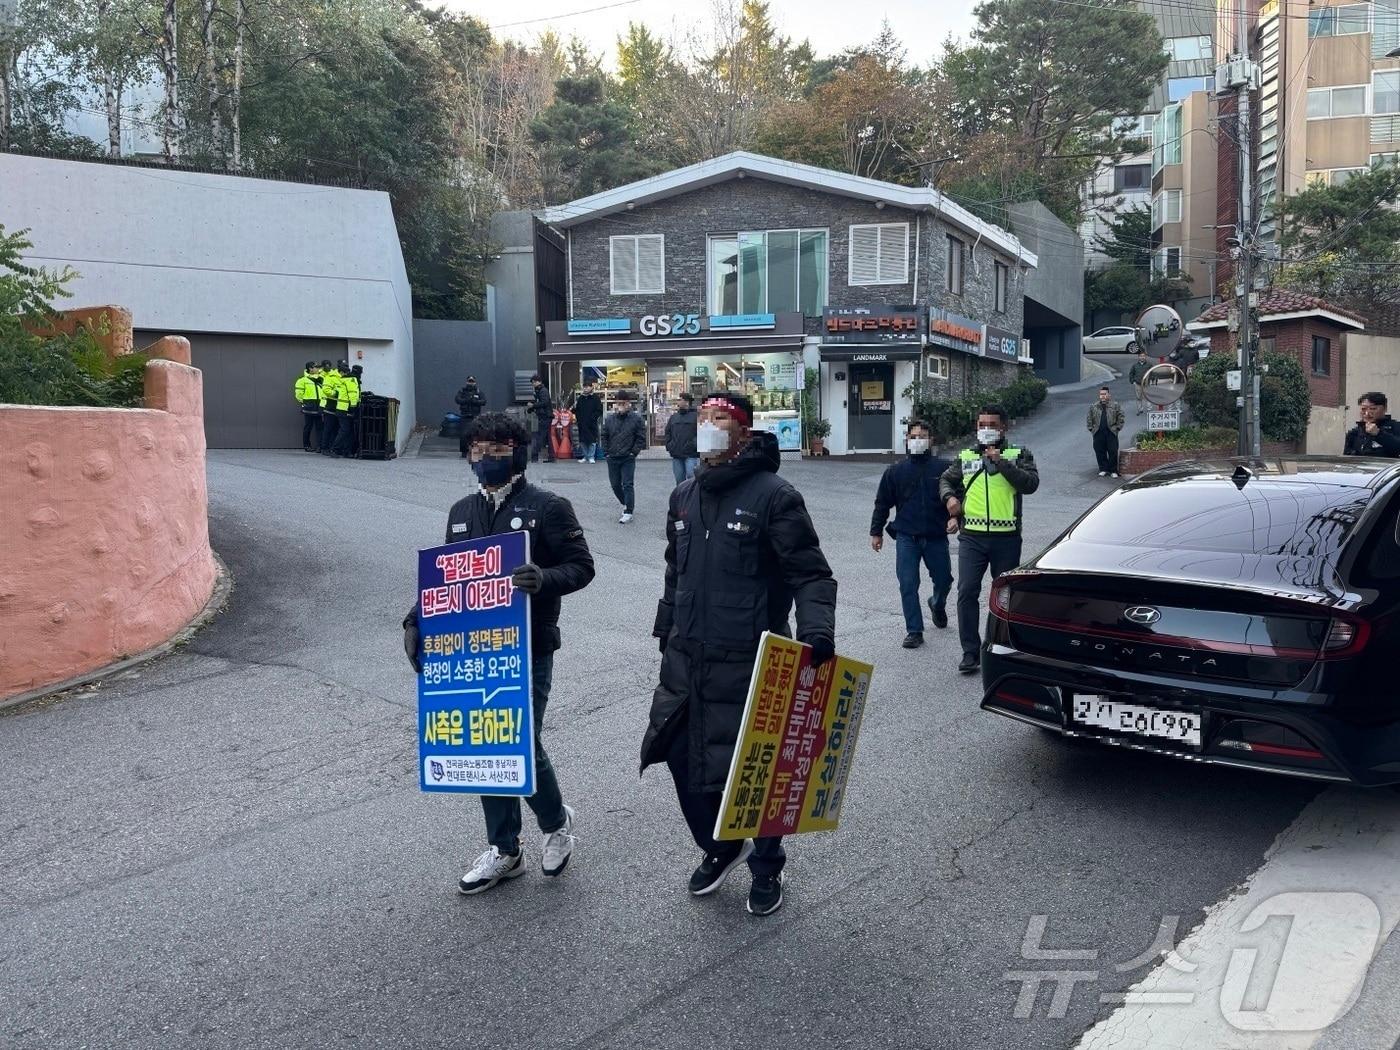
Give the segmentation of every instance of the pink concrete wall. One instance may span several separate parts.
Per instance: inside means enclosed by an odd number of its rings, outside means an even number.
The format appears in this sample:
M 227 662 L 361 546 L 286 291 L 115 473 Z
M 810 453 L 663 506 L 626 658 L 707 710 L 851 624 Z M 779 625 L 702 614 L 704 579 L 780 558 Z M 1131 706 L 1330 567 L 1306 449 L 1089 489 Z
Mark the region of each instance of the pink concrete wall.
M 202 609 L 212 593 L 217 573 L 208 538 L 201 372 L 172 360 L 156 359 L 145 370 L 146 409 L 0 406 L 0 699 L 63 680 L 143 651 L 172 637 Z M 189 354 L 185 339 L 163 339 L 155 352 L 165 358 Z

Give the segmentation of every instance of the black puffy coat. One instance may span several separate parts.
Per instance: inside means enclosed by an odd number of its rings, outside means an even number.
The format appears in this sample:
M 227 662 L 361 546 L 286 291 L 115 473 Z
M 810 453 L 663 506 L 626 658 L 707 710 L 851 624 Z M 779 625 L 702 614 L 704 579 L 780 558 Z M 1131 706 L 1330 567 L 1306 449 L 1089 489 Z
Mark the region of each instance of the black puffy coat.
M 878 486 L 870 529 L 870 536 L 878 536 L 886 529 L 891 510 L 897 511 L 888 531 L 892 534 L 939 538 L 946 537 L 948 516 L 945 502 L 939 495 L 941 477 L 950 465 L 949 461 L 928 453 L 910 456 L 886 469 Z
M 635 457 L 646 448 L 647 443 L 645 422 L 640 414 L 634 410 L 630 410 L 625 413 L 611 413 L 602 425 L 602 443 L 604 455 L 609 459 L 626 459 Z
M 476 385 L 464 385 L 455 396 L 455 400 L 460 410 L 459 415 L 464 426 L 474 420 L 483 412 L 486 402 Z
M 1345 436 L 1344 455 L 1400 458 L 1400 425 L 1388 415 L 1377 420 L 1378 434 L 1374 437 L 1368 434 L 1360 423 L 1349 430 Z
M 536 417 L 538 424 L 547 425 L 551 423 L 554 409 L 552 399 L 548 388 L 542 385 L 534 389 L 530 410 Z
M 763 432 L 734 460 L 718 466 L 704 466 L 672 492 L 667 523 L 665 591 L 658 605 L 654 635 L 667 640 L 641 752 L 641 768 L 664 760 L 672 735 L 688 708 L 689 762 L 694 791 L 721 792 L 727 779 L 761 635 L 765 631 L 790 636 L 789 615 L 795 605 L 798 640 L 834 639 L 837 586 L 800 493 L 777 474 L 780 457 L 775 436 Z
M 531 598 L 531 649 L 534 654 L 550 653 L 560 648 L 561 638 L 558 626 L 562 596 L 585 588 L 596 575 L 593 559 L 570 501 L 534 486 L 522 478 L 498 511 L 481 491 L 456 502 L 449 512 L 445 543 L 452 543 L 515 531 L 526 531 L 529 535 L 529 559 L 543 570 L 543 589 Z M 417 615 L 417 607 L 408 616 Z
M 672 458 L 698 458 L 697 444 L 698 410 L 692 409 L 676 410 L 667 421 L 665 432 L 665 449 Z

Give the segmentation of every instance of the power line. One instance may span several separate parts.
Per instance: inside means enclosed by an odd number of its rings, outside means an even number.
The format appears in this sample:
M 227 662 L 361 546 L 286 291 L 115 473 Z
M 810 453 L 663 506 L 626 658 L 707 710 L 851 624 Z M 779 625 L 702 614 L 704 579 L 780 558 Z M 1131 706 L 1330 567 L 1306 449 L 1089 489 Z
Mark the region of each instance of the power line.
M 617 2 L 555 15 L 504 23 L 489 24 L 488 28 L 496 30 L 563 20 L 588 14 L 635 5 L 643 0 L 619 0 Z

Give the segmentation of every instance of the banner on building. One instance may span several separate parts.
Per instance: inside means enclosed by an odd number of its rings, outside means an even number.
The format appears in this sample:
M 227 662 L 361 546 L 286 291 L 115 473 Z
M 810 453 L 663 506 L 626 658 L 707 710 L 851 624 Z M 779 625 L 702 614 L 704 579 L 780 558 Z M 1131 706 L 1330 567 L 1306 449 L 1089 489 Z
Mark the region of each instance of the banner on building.
M 780 836 L 837 828 L 873 670 L 872 665 L 838 656 L 815 668 L 810 665 L 811 647 L 765 631 L 756 661 L 742 722 L 714 834 L 717 840 Z
M 419 625 L 422 648 L 422 672 L 418 677 L 418 732 L 421 790 L 530 797 L 535 791 L 528 596 L 514 587 L 510 573 L 529 560 L 527 532 L 513 532 L 419 551 Z

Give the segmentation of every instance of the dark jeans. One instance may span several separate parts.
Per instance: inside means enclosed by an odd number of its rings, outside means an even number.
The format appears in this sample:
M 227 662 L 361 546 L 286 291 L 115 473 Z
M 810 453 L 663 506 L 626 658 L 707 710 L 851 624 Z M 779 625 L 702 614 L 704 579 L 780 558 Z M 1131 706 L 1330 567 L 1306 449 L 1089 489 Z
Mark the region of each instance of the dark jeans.
M 355 418 L 351 410 L 339 416 L 339 427 L 336 442 L 334 446 L 334 451 L 338 456 L 349 457 L 352 453 L 354 444 L 356 424 Z
M 323 454 L 331 454 L 336 442 L 341 421 L 339 416 L 332 410 L 325 410 L 322 415 L 323 425 L 319 451 Z
M 907 632 L 922 635 L 924 628 L 922 606 L 919 599 L 921 563 L 926 566 L 934 585 L 933 601 L 935 606 L 945 606 L 953 581 L 949 546 L 946 534 L 941 536 L 912 536 L 899 533 L 896 537 L 896 569 Z
M 1098 470 L 1115 474 L 1118 470 L 1118 460 L 1119 442 L 1117 434 L 1109 430 L 1101 428 L 1094 432 L 1093 439 L 1093 445 L 1098 463 Z
M 693 476 L 699 462 L 698 457 L 678 457 L 672 456 L 673 471 L 677 485 Z
M 957 608 L 959 634 L 963 655 L 978 656 L 981 646 L 980 631 L 980 596 L 984 575 L 990 566 L 993 579 L 1017 566 L 1021 562 L 1021 535 L 994 535 L 983 536 L 964 533 L 959 538 Z
M 636 457 L 608 458 L 607 462 L 611 487 L 615 495 L 627 513 L 633 513 L 635 495 L 634 482 L 636 463 Z
M 721 808 L 722 792 L 695 792 L 690 789 L 689 768 L 689 726 L 687 722 L 681 724 L 673 734 L 666 761 L 674 782 L 680 807 L 695 844 L 705 853 L 732 857 L 743 847 L 738 841 L 716 841 L 712 834 Z M 747 862 L 754 876 L 777 874 L 784 868 L 786 858 L 781 837 L 755 839 L 755 849 Z
M 320 411 L 316 412 L 303 412 L 303 449 L 319 450 L 322 430 L 322 417 Z M 314 431 L 316 440 L 311 439 Z
M 540 830 L 546 833 L 558 830 L 566 824 L 566 816 L 558 783 L 551 763 L 542 745 L 542 725 L 552 683 L 553 653 L 532 655 L 533 725 L 535 760 L 535 794 L 525 800 L 536 817 Z M 512 796 L 481 796 L 489 842 L 504 854 L 518 851 L 522 820 L 520 798 Z
M 531 460 L 536 461 L 542 459 L 547 462 L 552 462 L 554 458 L 550 441 L 549 429 L 550 425 L 548 421 L 537 420 L 536 429 L 532 439 Z

